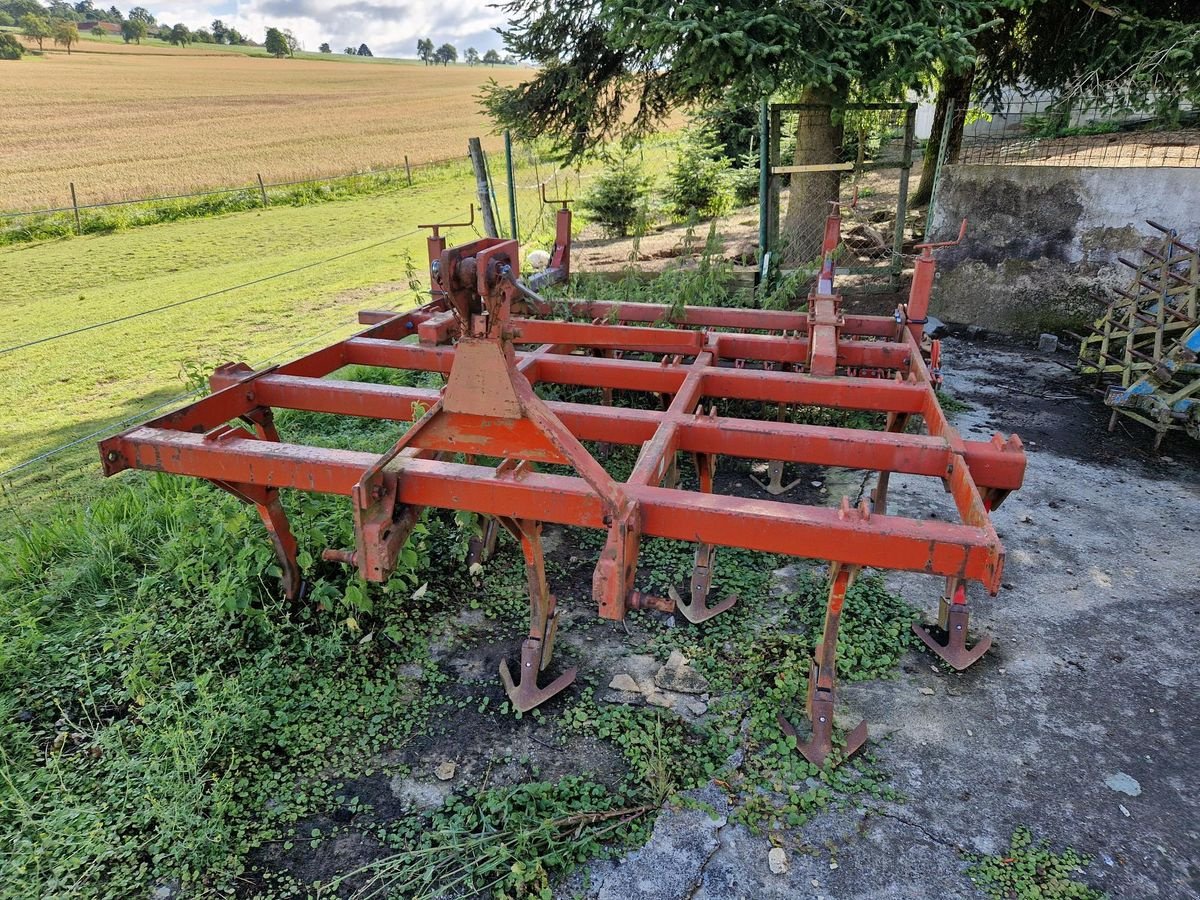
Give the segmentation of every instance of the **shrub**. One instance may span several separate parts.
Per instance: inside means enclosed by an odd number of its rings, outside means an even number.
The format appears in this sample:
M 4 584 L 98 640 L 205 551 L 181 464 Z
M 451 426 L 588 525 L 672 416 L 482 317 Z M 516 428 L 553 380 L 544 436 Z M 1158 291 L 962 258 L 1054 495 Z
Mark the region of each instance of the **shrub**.
M 738 157 L 738 165 L 730 171 L 728 178 L 733 191 L 734 203 L 738 206 L 746 206 L 755 202 L 759 194 L 759 155 L 754 152 L 748 152 Z
M 682 220 L 694 215 L 710 217 L 720 215 L 729 208 L 730 198 L 726 181 L 730 160 L 721 153 L 720 147 L 712 132 L 705 128 L 693 127 L 686 132 L 680 144 L 679 153 L 669 169 L 666 196 L 671 213 Z
M 0 59 L 11 60 L 20 59 L 24 52 L 24 46 L 11 34 L 4 33 L 0 35 Z
M 640 218 L 644 218 L 644 202 L 649 186 L 649 180 L 645 174 L 639 161 L 630 149 L 625 149 L 607 157 L 605 168 L 598 176 L 592 189 L 582 202 L 583 207 L 610 235 L 625 236 Z

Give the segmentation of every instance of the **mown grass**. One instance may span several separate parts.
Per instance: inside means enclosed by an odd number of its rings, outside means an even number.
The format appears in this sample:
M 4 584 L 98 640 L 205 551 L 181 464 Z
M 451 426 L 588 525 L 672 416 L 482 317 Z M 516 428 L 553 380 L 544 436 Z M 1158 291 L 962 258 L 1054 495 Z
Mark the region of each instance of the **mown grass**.
M 357 309 L 400 307 L 417 301 L 410 280 L 425 281 L 425 233 L 409 234 L 394 242 L 327 263 L 321 262 L 413 230 L 419 222 L 461 220 L 474 197 L 473 181 L 465 164 L 427 171 L 411 189 L 403 183 L 371 186 L 376 192 L 316 204 L 300 195 L 287 205 L 16 246 L 0 251 L 0 312 L 5 318 L 4 347 L 319 263 L 300 272 L 126 322 L 0 355 L 0 375 L 5 385 L 5 402 L 0 408 L 0 471 L 181 394 L 193 380 L 223 362 L 241 360 L 256 366 L 305 340 L 316 339 L 285 354 L 286 359 L 355 332 Z M 540 163 L 536 169 L 520 155 L 517 175 L 520 227 L 526 250 L 552 242 L 553 211 L 543 207 L 532 183 L 553 173 L 553 164 Z M 6 484 L 21 498 L 78 487 L 80 469 L 93 463 L 90 445 L 37 465 Z M 446 233 L 451 243 L 474 239 L 477 231 L 460 227 Z M 503 169 L 492 160 L 505 225 Z M 652 162 L 666 157 L 665 144 L 647 149 Z

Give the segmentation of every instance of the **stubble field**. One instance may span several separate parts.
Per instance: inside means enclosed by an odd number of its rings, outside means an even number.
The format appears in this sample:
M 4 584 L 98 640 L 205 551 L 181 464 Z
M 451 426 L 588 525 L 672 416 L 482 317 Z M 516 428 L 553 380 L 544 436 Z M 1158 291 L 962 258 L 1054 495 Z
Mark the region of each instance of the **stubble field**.
M 464 155 L 468 136 L 482 136 L 491 148 L 500 144 L 476 101 L 481 88 L 491 77 L 504 84 L 517 83 L 528 71 L 509 67 L 338 64 L 332 60 L 255 58 L 232 53 L 210 55 L 149 47 L 140 50 L 86 41 L 80 53 L 51 52 L 4 67 L 5 128 L 0 130 L 0 209 L 19 210 L 70 205 L 69 182 L 74 182 L 82 204 L 254 183 L 257 173 L 272 182 L 353 172 L 402 164 L 406 154 L 414 164 Z

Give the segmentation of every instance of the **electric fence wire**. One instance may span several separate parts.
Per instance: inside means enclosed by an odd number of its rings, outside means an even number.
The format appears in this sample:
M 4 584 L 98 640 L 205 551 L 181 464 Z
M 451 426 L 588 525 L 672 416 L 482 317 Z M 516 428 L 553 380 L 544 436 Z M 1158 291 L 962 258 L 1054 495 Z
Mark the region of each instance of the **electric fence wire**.
M 120 429 L 147 420 L 155 414 L 182 401 L 198 395 L 205 389 L 201 386 L 175 396 L 161 403 L 114 423 L 109 424 L 88 434 L 55 447 L 20 463 L 0 473 L 0 479 L 7 478 L 36 464 L 57 455 L 62 452 Z M 280 358 L 346 327 L 344 322 L 290 346 L 265 359 L 257 368 L 262 368 Z M 413 229 L 408 232 L 347 253 L 327 259 L 321 262 L 331 262 L 349 255 L 371 249 L 417 233 L 420 229 Z M 221 293 L 260 282 L 268 279 L 261 279 L 214 293 Z M 312 264 L 267 278 L 277 277 L 317 265 Z
M 13 345 L 0 348 L 0 356 L 17 351 L 149 315 L 225 294 L 330 263 L 398 241 L 417 233 L 420 229 L 413 229 L 400 235 L 393 236 L 366 246 L 352 250 L 321 260 L 231 286 L 126 315 Z

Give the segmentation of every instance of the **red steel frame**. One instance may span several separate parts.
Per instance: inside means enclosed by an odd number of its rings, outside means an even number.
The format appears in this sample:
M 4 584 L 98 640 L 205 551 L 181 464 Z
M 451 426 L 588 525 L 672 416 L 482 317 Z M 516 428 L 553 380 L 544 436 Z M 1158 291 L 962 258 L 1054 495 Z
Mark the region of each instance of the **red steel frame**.
M 654 608 L 701 621 L 734 605 L 735 597 L 710 606 L 707 598 L 715 547 L 729 546 L 831 561 L 832 573 L 824 641 L 812 664 L 808 708 L 813 734 L 799 749 L 820 764 L 831 751 L 837 626 L 845 592 L 862 566 L 926 572 L 948 580 L 941 618 L 946 641 L 922 635 L 951 664 L 967 664 L 965 583 L 975 581 L 996 593 L 1005 555 L 988 513 L 1022 483 L 1026 461 L 1018 438 L 964 441 L 946 419 L 922 354 L 922 329 L 933 258 L 894 317 L 847 316 L 833 287 L 833 255 L 840 225 L 835 208 L 827 230 L 826 263 L 805 312 L 576 301 L 546 303 L 519 280 L 517 243 L 488 238 L 448 250 L 436 230 L 429 240 L 433 301 L 408 313 L 360 313 L 365 331 L 291 362 L 257 371 L 229 364 L 213 373 L 211 396 L 101 443 L 105 475 L 136 468 L 202 477 L 256 505 L 277 549 L 287 597 L 298 598 L 302 586 L 296 546 L 278 496 L 286 488 L 352 497 L 356 531 L 355 550 L 326 550 L 325 557 L 355 565 L 365 579 L 385 581 L 423 507 L 470 510 L 492 518 L 522 542 L 530 584 L 531 626 L 515 681 L 504 662 L 500 671 L 515 708 L 530 709 L 572 683 L 573 669 L 543 689 L 536 680 L 550 660 L 558 615 L 544 573 L 540 535 L 542 522 L 596 528 L 609 532 L 592 582 L 601 617 L 621 620 L 629 609 Z M 828 508 L 713 494 L 713 474 L 719 456 L 875 470 L 880 474 L 871 503 Z M 413 422 L 390 452 L 381 455 L 284 443 L 273 424 L 275 408 Z M 643 534 L 698 544 L 690 598 L 651 597 L 634 590 L 639 543 Z M 887 485 L 891 471 L 937 479 L 951 496 L 961 520 L 956 523 L 909 518 L 886 513 Z M 649 410 L 539 399 L 534 384 L 597 387 L 608 402 L 614 389 L 659 393 L 666 409 Z M 353 364 L 439 372 L 449 377 L 442 390 L 361 383 L 329 376 Z M 884 431 L 795 424 L 782 419 L 791 404 L 886 413 Z M 580 441 L 642 446 L 634 471 L 625 482 L 613 481 Z M 779 422 L 721 416 L 716 402 L 727 399 L 779 404 Z M 676 459 L 681 452 L 694 458 L 700 491 L 678 489 Z M 847 736 L 845 752 L 853 752 L 866 736 L 862 725 Z M 559 212 L 559 240 L 569 244 L 570 212 Z M 570 466 L 574 475 L 538 472 L 538 462 Z M 906 433 L 913 418 L 922 420 L 926 434 Z

